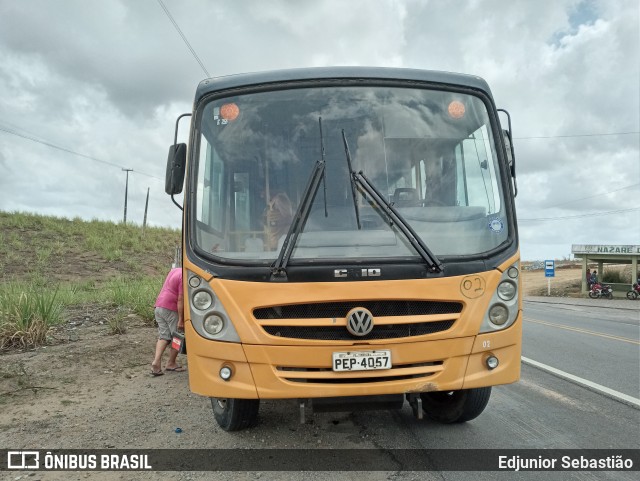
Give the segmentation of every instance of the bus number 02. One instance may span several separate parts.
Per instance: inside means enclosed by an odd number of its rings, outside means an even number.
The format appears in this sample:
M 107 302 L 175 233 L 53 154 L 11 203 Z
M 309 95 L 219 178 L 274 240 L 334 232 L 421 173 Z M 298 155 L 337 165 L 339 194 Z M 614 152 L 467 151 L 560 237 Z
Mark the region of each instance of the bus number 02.
M 484 340 L 482 343 L 482 347 L 485 348 L 489 348 L 491 347 L 490 340 Z
M 479 276 L 466 276 L 462 281 L 460 286 L 461 292 L 464 296 L 468 298 L 473 299 L 483 296 L 485 291 L 485 282 L 483 278 Z

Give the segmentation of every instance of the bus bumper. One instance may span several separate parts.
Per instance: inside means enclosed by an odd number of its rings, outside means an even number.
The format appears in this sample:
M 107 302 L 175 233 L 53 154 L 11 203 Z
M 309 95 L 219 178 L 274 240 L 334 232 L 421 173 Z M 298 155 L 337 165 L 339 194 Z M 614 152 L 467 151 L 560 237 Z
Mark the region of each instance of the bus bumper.
M 515 323 L 506 330 L 468 337 L 416 342 L 361 345 L 303 346 L 256 345 L 211 341 L 200 337 L 187 322 L 187 340 L 190 387 L 193 392 L 209 397 L 264 399 L 310 398 L 396 394 L 436 391 L 448 391 L 512 383 L 519 379 L 520 367 L 522 319 L 520 313 Z M 391 351 L 392 368 L 382 370 L 339 372 L 332 371 L 332 353 L 337 352 L 384 349 Z M 500 364 L 494 369 L 488 369 L 486 359 L 492 355 L 498 358 Z M 230 368 L 233 376 L 226 381 L 221 378 L 220 371 L 224 366 Z

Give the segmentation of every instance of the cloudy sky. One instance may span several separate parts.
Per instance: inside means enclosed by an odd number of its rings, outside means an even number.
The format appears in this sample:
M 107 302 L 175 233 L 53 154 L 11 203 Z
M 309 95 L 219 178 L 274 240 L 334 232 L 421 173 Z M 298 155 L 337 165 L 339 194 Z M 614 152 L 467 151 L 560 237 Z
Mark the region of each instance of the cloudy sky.
M 527 260 L 569 257 L 572 244 L 640 244 L 640 13 L 638 0 L 309 0 L 162 0 L 202 64 L 197 61 L 158 0 L 0 0 L 0 210 L 32 212 L 63 217 L 122 221 L 126 167 L 134 170 L 129 176 L 128 220 L 142 224 L 146 192 L 150 191 L 149 222 L 154 225 L 179 226 L 181 213 L 164 193 L 165 162 L 177 115 L 190 111 L 197 82 L 209 76 L 273 69 L 338 65 L 394 66 L 462 72 L 481 76 L 489 82 L 498 106 L 511 111 L 517 160 L 519 194 L 517 198 L 522 257 Z

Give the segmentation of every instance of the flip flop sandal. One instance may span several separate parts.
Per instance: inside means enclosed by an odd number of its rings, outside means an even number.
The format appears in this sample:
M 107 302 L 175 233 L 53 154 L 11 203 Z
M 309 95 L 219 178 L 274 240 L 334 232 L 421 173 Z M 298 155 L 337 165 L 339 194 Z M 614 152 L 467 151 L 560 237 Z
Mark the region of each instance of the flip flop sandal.
M 151 375 L 155 377 L 164 375 L 164 372 L 162 371 L 151 371 Z
M 175 372 L 183 372 L 187 370 L 182 366 L 178 366 L 175 368 L 165 368 L 166 371 Z

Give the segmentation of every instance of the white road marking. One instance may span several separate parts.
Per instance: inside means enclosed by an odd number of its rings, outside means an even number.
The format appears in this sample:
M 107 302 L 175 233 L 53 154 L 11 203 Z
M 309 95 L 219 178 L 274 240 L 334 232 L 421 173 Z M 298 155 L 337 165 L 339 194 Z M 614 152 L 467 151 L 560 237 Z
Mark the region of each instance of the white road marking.
M 633 407 L 640 408 L 640 399 L 631 396 L 579 377 L 555 368 L 531 359 L 522 356 L 521 359 L 523 363 L 533 366 L 562 378 L 581 385 L 597 392 L 601 393 L 618 400 Z

